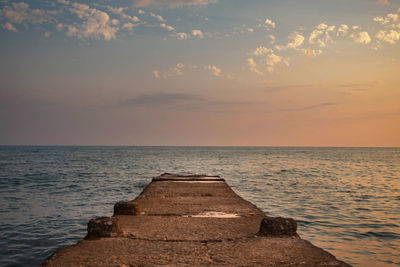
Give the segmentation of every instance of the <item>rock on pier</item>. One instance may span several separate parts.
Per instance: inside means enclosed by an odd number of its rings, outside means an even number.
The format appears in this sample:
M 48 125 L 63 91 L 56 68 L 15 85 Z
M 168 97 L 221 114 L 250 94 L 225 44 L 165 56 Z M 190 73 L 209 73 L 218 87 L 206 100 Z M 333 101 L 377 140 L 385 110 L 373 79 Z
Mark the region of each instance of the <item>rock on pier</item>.
M 268 217 L 254 205 L 238 196 L 223 179 L 217 176 L 195 175 L 178 175 L 166 173 L 152 180 L 137 198 L 131 201 L 122 201 L 115 204 L 113 217 L 99 217 L 89 221 L 87 238 L 74 245 L 59 249 L 43 263 L 43 266 L 152 266 L 156 265 L 181 266 L 201 266 L 206 265 L 229 266 L 350 266 L 336 259 L 333 255 L 300 238 L 296 232 L 297 224 L 294 219 Z

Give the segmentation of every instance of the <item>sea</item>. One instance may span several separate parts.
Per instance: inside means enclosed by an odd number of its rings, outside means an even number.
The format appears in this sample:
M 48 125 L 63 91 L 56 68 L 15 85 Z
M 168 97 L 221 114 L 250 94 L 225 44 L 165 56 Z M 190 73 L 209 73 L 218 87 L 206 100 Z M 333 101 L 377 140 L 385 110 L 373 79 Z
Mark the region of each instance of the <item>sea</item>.
M 298 232 L 301 237 L 330 252 L 339 259 L 356 266 L 400 266 L 400 148 L 344 148 L 322 147 L 173 147 L 97 146 L 0 146 L 0 266 L 38 266 L 58 248 L 74 244 L 86 235 L 87 221 L 96 216 L 112 216 L 114 202 L 134 199 L 153 178 L 165 172 L 186 174 L 191 173 L 223 176 L 238 195 L 260 207 L 269 216 L 293 217 L 298 223 Z

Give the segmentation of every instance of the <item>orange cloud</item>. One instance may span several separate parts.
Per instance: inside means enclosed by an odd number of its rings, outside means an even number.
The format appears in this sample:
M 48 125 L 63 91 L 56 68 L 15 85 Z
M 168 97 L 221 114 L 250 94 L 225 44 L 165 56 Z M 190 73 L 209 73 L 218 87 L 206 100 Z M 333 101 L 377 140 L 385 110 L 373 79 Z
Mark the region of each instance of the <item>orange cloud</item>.
M 377 3 L 380 4 L 385 5 L 389 5 L 389 0 L 378 0 Z

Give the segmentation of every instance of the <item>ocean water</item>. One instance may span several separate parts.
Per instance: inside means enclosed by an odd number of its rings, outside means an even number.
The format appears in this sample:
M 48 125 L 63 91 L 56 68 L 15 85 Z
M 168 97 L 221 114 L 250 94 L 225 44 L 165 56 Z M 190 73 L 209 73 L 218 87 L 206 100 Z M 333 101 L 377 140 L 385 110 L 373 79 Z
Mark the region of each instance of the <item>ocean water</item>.
M 400 266 L 400 148 L 301 148 L 279 147 L 68 147 L 0 146 L 0 266 L 30 266 L 39 265 L 58 248 L 76 243 L 85 236 L 87 223 L 94 216 L 112 216 L 113 204 L 118 201 L 134 199 L 152 178 L 164 172 L 179 173 L 192 173 L 222 175 L 239 195 L 252 202 L 271 216 L 283 216 L 297 219 L 299 236 L 327 250 L 340 259 L 354 265 L 365 266 Z

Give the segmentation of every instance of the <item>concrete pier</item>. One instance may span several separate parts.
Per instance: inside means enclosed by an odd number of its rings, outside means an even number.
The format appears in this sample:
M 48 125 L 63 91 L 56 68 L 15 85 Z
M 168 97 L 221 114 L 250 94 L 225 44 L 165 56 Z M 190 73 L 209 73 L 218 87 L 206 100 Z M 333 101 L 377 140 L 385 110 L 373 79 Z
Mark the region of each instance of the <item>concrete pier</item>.
M 296 232 L 297 224 L 293 219 L 268 217 L 254 205 L 238 196 L 222 178 L 216 176 L 196 175 L 185 176 L 170 174 L 163 174 L 152 181 L 137 198 L 131 201 L 117 203 L 114 209 L 114 217 L 102 217 L 91 221 L 88 226 L 89 235 L 77 244 L 58 250 L 44 262 L 42 266 L 116 266 L 120 267 L 133 266 L 202 266 L 206 265 L 229 266 L 350 266 L 336 259 L 333 255 L 300 238 Z

